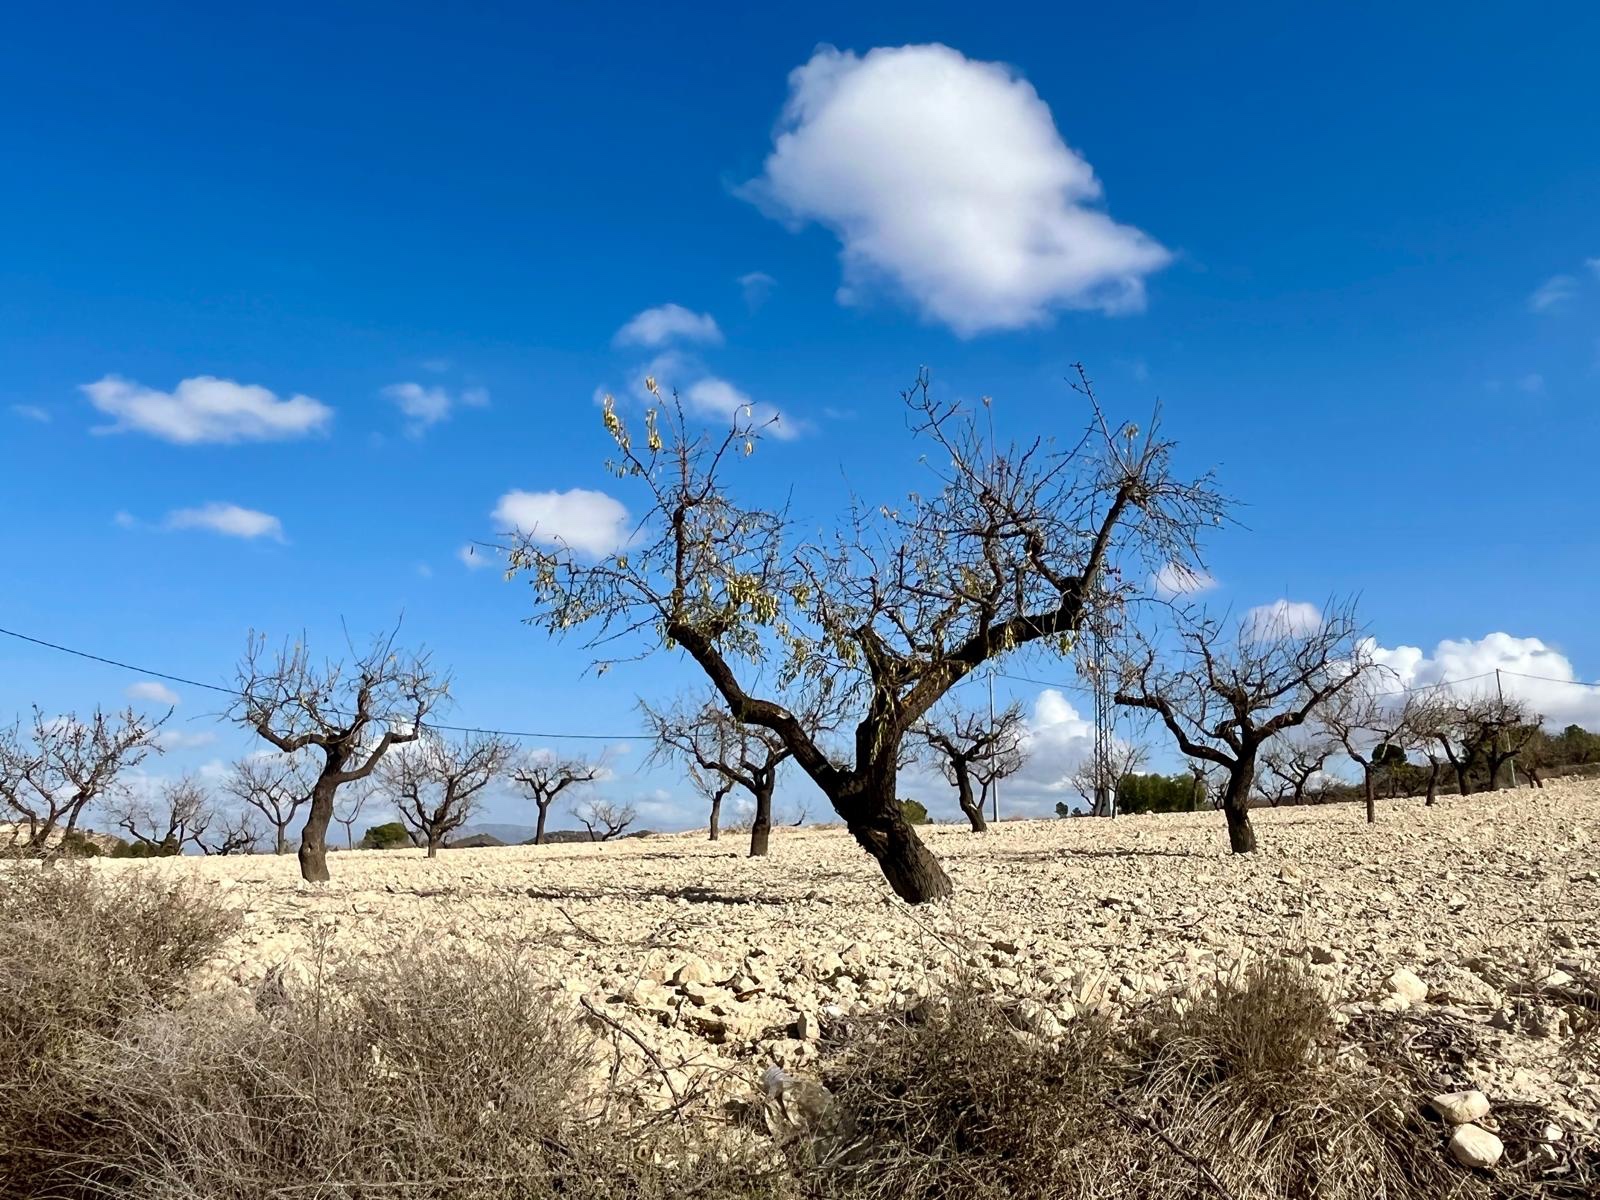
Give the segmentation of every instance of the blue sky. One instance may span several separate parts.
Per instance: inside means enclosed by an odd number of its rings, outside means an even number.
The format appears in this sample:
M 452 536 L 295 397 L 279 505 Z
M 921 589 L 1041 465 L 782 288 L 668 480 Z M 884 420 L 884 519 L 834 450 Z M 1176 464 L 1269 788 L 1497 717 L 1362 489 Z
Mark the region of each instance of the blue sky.
M 1082 359 L 1113 410 L 1141 419 L 1158 399 L 1187 466 L 1215 467 L 1243 522 L 1211 545 L 1212 603 L 1236 608 L 1355 591 L 1381 645 L 1419 648 L 1407 669 L 1416 681 L 1494 664 L 1600 677 L 1593 453 L 1600 371 L 1600 80 L 1591 64 L 1600 18 L 1593 6 L 1126 6 L 999 11 L 967 5 L 700 7 L 694 17 L 655 6 L 124 6 L 63 4 L 14 13 L 0 53 L 0 428 L 6 549 L 0 625 L 195 678 L 226 680 L 250 627 L 336 649 L 341 625 L 375 631 L 396 619 L 455 671 L 456 719 L 529 730 L 636 732 L 632 700 L 699 681 L 672 659 L 586 680 L 586 653 L 525 628 L 527 589 L 458 560 L 464 543 L 493 535 L 504 496 L 607 489 L 596 389 L 625 394 L 652 361 L 710 411 L 736 394 L 781 411 L 792 437 L 764 444 L 753 490 L 795 488 L 818 515 L 834 511 L 846 488 L 891 501 L 920 479 L 896 396 L 923 363 L 952 396 L 992 395 L 1003 434 L 1065 429 L 1071 420 L 1063 374 Z M 118 703 L 134 677 L 0 638 L 0 713 Z M 1007 683 L 1034 715 L 1041 760 L 1028 793 L 1041 800 L 1080 740 L 1065 699 Z M 206 720 L 216 705 L 182 688 L 175 728 L 216 740 L 171 750 L 158 770 L 193 768 L 246 750 L 248 739 Z M 656 825 L 694 819 L 671 774 L 627 767 L 609 787 L 648 799 Z M 1598 705 L 1574 687 L 1535 698 L 1585 720 Z M 619 339 L 637 315 L 671 303 L 686 312 Z

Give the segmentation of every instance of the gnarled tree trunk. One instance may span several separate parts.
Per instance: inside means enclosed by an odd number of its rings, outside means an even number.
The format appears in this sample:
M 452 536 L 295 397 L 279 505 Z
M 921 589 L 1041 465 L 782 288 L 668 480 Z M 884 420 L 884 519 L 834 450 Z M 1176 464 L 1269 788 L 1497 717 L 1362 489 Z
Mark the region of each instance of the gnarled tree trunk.
M 1370 764 L 1363 764 L 1363 775 L 1366 821 L 1370 824 L 1375 823 L 1375 789 L 1373 777 L 1373 770 Z
M 298 858 L 303 879 L 308 882 L 325 883 L 330 879 L 327 863 L 327 831 L 332 820 L 338 773 L 343 765 L 330 758 L 313 787 L 306 821 L 302 830 Z
M 708 824 L 708 840 L 717 842 L 720 838 L 720 812 L 724 794 L 720 791 L 712 796 Z
M 749 855 L 754 858 L 768 855 L 772 816 L 772 806 L 775 776 L 758 780 L 759 785 L 754 794 L 755 810 L 752 824 Z
M 1439 762 L 1430 760 L 1430 768 L 1425 799 L 1425 806 L 1433 806 L 1436 798 L 1438 778 L 1441 772 L 1441 766 Z
M 956 778 L 959 808 L 969 821 L 972 832 L 985 833 L 988 827 L 981 800 L 974 796 L 969 768 L 965 760 L 958 757 L 951 760 L 951 766 Z
M 546 845 L 546 828 L 548 812 L 550 803 L 537 804 L 537 812 L 536 829 L 534 841 L 535 845 Z
M 1253 779 L 1254 770 L 1253 763 L 1241 762 L 1235 766 L 1230 773 L 1223 801 L 1223 809 L 1226 819 L 1231 851 L 1235 853 L 1253 853 L 1256 849 L 1256 840 L 1250 818 L 1248 801 Z
M 895 893 L 909 903 L 917 904 L 950 896 L 953 889 L 951 881 L 933 854 L 928 850 L 906 818 L 896 793 L 896 779 L 892 768 L 874 780 L 857 782 L 851 794 L 829 798 L 844 818 L 853 837 L 875 860 Z

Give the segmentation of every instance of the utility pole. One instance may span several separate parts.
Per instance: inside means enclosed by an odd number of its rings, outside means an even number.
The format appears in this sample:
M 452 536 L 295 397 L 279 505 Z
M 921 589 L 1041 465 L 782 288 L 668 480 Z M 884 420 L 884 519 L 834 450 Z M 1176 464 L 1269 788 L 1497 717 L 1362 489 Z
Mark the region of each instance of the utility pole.
M 1497 695 L 1503 711 L 1504 699 L 1501 670 L 1496 667 L 1495 672 Z M 1520 787 L 1517 774 L 1515 759 L 1513 755 L 1508 761 L 1513 789 Z M 1502 749 L 1509 749 L 1508 734 L 1502 731 Z M 1490 780 L 1491 790 L 1495 785 L 1495 780 Z

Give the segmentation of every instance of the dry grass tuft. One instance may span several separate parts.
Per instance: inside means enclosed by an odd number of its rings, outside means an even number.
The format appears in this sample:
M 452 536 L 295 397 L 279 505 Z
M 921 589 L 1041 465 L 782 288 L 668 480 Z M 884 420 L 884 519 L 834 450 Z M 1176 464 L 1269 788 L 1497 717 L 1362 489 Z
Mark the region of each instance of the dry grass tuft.
M 1123 1027 L 1095 1019 L 1074 1020 L 1058 1042 L 1017 1036 L 994 1018 L 994 1001 L 967 987 L 922 1022 L 889 1020 L 842 1052 L 825 1079 L 835 1098 L 830 1135 L 790 1142 L 797 1173 L 818 1194 L 864 1200 L 1104 1198 L 1108 1200 L 1215 1197 L 1237 1200 L 1435 1200 L 1488 1195 L 1484 1183 L 1445 1162 L 1442 1139 L 1400 1077 L 1369 1063 L 1336 1059 L 1335 1028 L 1327 1003 L 1302 969 L 1276 960 L 1262 962 L 1187 1006 L 1157 1009 Z

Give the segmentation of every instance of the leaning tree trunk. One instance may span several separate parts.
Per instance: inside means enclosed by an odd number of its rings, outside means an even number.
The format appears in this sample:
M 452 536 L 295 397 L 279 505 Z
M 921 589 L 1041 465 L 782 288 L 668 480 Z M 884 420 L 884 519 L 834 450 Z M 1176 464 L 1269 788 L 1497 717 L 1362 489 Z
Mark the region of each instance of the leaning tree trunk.
M 884 876 L 898 896 L 909 903 L 916 904 L 947 897 L 953 892 L 952 883 L 933 854 L 929 851 L 905 817 L 895 790 L 895 777 L 892 770 L 876 780 L 858 783 L 848 793 L 830 798 L 855 839 L 877 862 Z
M 1226 819 L 1231 851 L 1237 854 L 1255 852 L 1257 845 L 1249 814 L 1248 800 L 1253 780 L 1253 765 L 1237 766 L 1230 775 L 1222 805 Z
M 302 830 L 298 858 L 303 879 L 309 882 L 326 883 L 330 878 L 327 863 L 327 833 L 332 817 L 337 786 L 334 776 L 339 768 L 330 763 L 314 784 L 306 822 Z
M 775 776 L 758 780 L 759 785 L 754 793 L 755 809 L 752 824 L 749 857 L 763 857 L 768 854 L 772 817 L 772 807 Z
M 546 827 L 548 811 L 550 805 L 548 801 L 537 805 L 537 814 L 536 829 L 534 841 L 535 845 L 546 845 Z
M 970 773 L 964 760 L 957 758 L 951 761 L 956 780 L 958 792 L 958 802 L 960 809 L 969 821 L 972 831 L 976 833 L 985 833 L 988 827 L 981 800 L 974 797 Z
M 724 794 L 720 792 L 712 796 L 708 824 L 708 841 L 718 841 L 720 837 L 720 812 Z
M 1368 824 L 1375 824 L 1375 790 L 1371 765 L 1363 764 L 1363 773 L 1366 819 Z

